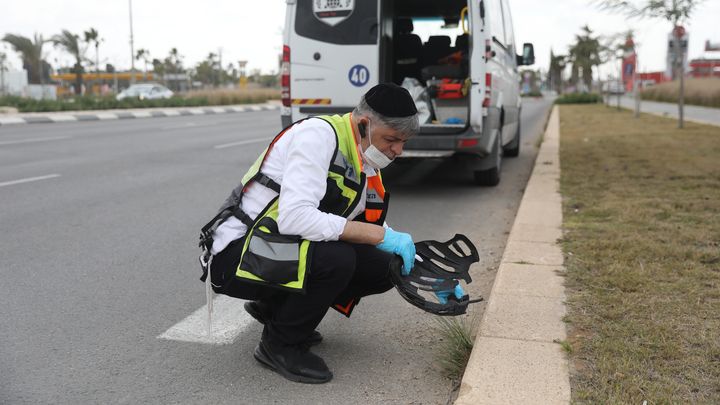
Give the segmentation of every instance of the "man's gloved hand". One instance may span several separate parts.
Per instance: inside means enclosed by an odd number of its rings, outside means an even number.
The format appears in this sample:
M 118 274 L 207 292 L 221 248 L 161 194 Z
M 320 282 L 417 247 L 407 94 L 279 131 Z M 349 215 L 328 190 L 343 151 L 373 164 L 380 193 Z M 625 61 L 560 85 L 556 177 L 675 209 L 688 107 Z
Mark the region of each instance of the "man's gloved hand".
M 407 276 L 414 265 L 415 256 L 416 252 L 414 243 L 410 234 L 395 231 L 390 228 L 386 228 L 383 241 L 376 246 L 380 250 L 390 253 L 400 255 L 403 260 L 402 274 Z
M 459 283 L 453 290 L 439 291 L 434 293 L 437 297 L 440 304 L 446 304 L 451 293 L 453 293 L 458 300 L 465 296 L 465 292 Z

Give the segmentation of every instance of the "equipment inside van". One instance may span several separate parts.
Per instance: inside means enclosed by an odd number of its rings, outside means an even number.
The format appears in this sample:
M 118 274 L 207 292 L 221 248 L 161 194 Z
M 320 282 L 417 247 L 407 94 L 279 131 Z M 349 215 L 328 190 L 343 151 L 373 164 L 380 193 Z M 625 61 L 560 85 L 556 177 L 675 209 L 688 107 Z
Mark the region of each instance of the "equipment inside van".
M 393 82 L 406 88 L 415 99 L 421 121 L 421 132 L 407 143 L 401 158 L 454 158 L 462 161 L 462 167 L 472 171 L 477 184 L 493 186 L 499 183 L 502 157 L 519 155 L 521 103 L 518 66 L 534 64 L 533 44 L 523 44 L 523 54 L 517 56 L 509 0 L 287 0 L 287 6 L 282 65 L 282 124 L 286 126 L 298 119 L 321 114 L 343 114 L 352 110 L 364 92 L 379 82 Z

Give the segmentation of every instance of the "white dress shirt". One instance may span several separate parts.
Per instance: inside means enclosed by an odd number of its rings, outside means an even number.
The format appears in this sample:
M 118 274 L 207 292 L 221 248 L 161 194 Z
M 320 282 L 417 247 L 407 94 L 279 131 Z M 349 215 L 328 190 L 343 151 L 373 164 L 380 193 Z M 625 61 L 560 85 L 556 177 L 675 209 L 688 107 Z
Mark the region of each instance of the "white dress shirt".
M 338 240 L 344 229 L 347 219 L 341 216 L 322 212 L 317 208 L 326 191 L 328 170 L 337 141 L 334 131 L 329 123 L 321 119 L 309 119 L 293 126 L 277 141 L 269 153 L 262 168 L 263 173 L 282 186 L 279 201 L 278 227 L 281 234 L 299 235 L 304 239 L 312 241 L 333 241 Z M 252 218 L 256 217 L 277 194 L 267 187 L 253 182 L 244 194 L 241 205 L 244 212 Z M 240 220 L 232 216 L 217 228 L 213 236 L 214 242 L 210 253 L 214 255 L 221 251 L 231 242 L 245 235 L 247 228 Z M 366 200 L 366 191 L 362 190 L 359 203 L 349 217 L 353 218 L 364 211 Z M 364 164 L 364 171 L 368 177 L 374 176 L 375 172 L 369 165 Z

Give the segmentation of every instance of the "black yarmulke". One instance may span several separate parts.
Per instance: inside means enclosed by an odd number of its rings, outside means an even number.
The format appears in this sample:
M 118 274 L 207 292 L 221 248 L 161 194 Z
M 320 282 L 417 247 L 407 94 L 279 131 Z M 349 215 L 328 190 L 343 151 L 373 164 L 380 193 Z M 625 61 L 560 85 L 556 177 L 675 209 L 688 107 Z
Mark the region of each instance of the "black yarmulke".
M 365 95 L 365 100 L 370 107 L 376 112 L 387 117 L 405 117 L 417 114 L 417 109 L 411 96 L 405 88 L 391 83 L 381 83 L 371 88 Z

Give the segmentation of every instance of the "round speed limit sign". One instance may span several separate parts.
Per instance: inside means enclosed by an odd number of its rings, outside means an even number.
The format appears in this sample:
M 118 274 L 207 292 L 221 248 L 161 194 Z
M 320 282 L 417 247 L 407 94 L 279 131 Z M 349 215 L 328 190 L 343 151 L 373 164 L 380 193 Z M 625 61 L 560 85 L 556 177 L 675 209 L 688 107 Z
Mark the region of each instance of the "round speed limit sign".
M 350 70 L 348 74 L 349 81 L 356 87 L 361 87 L 368 83 L 370 75 L 369 70 L 363 65 L 354 65 Z

